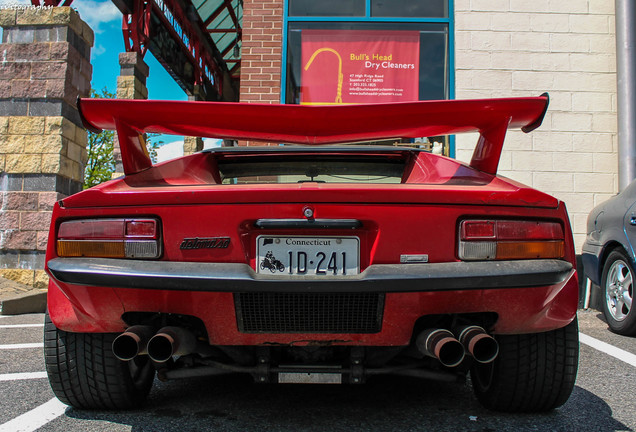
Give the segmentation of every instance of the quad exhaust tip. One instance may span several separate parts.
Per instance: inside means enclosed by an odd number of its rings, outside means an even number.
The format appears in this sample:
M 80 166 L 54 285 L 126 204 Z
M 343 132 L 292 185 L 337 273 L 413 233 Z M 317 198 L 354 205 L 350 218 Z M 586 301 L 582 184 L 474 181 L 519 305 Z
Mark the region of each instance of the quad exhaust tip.
M 128 328 L 126 331 L 115 338 L 112 344 L 112 350 L 117 359 L 124 361 L 130 361 L 138 355 L 142 355 L 147 354 L 147 345 L 154 333 L 153 327 L 148 326 L 138 325 Z
M 445 367 L 456 367 L 464 360 L 466 353 L 472 356 L 477 362 L 485 364 L 494 361 L 499 352 L 498 343 L 493 337 L 487 334 L 483 328 L 475 325 L 469 325 L 455 329 L 456 338 L 451 331 L 444 329 L 429 329 L 420 333 L 416 339 L 416 346 L 422 354 L 438 359 Z M 170 326 L 161 328 L 153 337 L 154 330 L 149 326 L 137 325 L 129 328 L 123 333 L 115 338 L 112 345 L 112 350 L 117 359 L 124 361 L 129 361 L 140 355 L 148 355 L 154 361 L 158 363 L 164 363 L 176 355 L 187 355 L 195 351 L 197 343 L 196 337 L 189 331 L 183 328 Z
M 160 363 L 164 363 L 176 355 L 185 355 L 194 352 L 196 347 L 196 337 L 189 331 L 185 329 L 177 327 L 164 327 L 157 332 L 150 326 L 139 325 L 128 328 L 126 331 L 115 338 L 112 345 L 112 351 L 116 358 L 123 361 L 129 361 L 140 355 L 147 355 L 154 361 Z
M 176 355 L 184 355 L 191 354 L 196 349 L 196 337 L 188 330 L 178 327 L 169 326 L 161 329 L 152 337 L 148 343 L 148 355 L 154 361 L 160 363 L 164 363 Z
M 490 363 L 495 360 L 499 352 L 498 343 L 492 336 L 488 335 L 482 327 L 474 325 L 461 327 L 456 330 L 457 338 L 469 354 L 478 362 L 484 364 Z
M 444 329 L 429 329 L 419 334 L 416 340 L 416 347 L 425 355 L 438 359 L 444 366 L 451 367 L 458 366 L 463 360 L 465 356 L 465 350 L 461 343 L 456 339 L 451 331 Z
M 449 330 L 443 329 L 428 329 L 419 334 L 416 340 L 416 345 L 420 352 L 427 356 L 438 359 L 444 366 L 451 367 L 457 367 L 464 359 L 466 354 L 472 356 L 476 362 L 484 364 L 490 363 L 495 360 L 499 352 L 498 343 L 492 336 L 488 335 L 482 327 L 474 325 L 468 325 L 457 328 L 454 333 Z

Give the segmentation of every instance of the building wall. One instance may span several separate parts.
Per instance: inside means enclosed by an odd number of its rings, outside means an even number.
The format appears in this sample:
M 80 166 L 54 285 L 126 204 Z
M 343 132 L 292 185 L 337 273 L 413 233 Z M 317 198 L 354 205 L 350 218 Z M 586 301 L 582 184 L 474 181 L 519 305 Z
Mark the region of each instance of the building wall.
M 48 279 L 43 269 L 52 209 L 55 202 L 81 190 L 85 165 L 87 160 L 87 135 L 75 105 L 77 96 L 85 97 L 89 95 L 92 70 L 90 62 L 90 51 L 93 44 L 93 31 L 80 18 L 78 13 L 69 7 L 18 7 L 0 8 L 0 25 L 3 29 L 1 49 L 3 60 L 0 64 L 0 276 L 40 288 L 47 287 Z
M 283 0 L 245 0 L 243 6 L 244 10 L 242 34 L 240 101 L 256 103 L 279 103 L 281 91 L 282 37 L 284 4 Z
M 617 192 L 618 186 L 616 92 L 616 65 L 614 1 L 604 0 L 455 0 L 456 99 L 491 97 L 536 96 L 546 91 L 550 93 L 550 107 L 542 126 L 530 134 L 515 131 L 508 133 L 499 167 L 499 173 L 562 199 L 568 207 L 578 254 L 584 241 L 587 215 L 592 208 Z M 476 136 L 457 136 L 457 159 L 469 162 L 476 140 Z

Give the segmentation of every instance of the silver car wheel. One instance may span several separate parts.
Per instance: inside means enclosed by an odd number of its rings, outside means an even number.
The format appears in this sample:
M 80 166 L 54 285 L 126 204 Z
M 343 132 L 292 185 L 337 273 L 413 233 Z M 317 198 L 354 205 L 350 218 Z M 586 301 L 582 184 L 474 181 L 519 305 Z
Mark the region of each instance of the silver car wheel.
M 617 259 L 611 266 L 608 272 L 606 284 L 606 296 L 607 308 L 613 318 L 617 321 L 622 321 L 626 318 L 630 311 L 632 306 L 633 290 L 633 278 L 629 267 L 626 262 Z

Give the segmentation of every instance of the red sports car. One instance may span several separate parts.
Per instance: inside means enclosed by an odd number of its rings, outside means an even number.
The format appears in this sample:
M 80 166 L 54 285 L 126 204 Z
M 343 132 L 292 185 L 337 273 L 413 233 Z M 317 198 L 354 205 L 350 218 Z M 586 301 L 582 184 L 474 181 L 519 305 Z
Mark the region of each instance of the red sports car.
M 488 408 L 506 411 L 546 411 L 564 404 L 573 389 L 578 365 L 578 333 L 576 319 L 578 288 L 571 230 L 565 205 L 559 200 L 511 180 L 495 175 L 507 129 L 533 130 L 541 124 L 548 105 L 547 94 L 542 97 L 343 106 L 308 106 L 83 99 L 79 106 L 87 129 L 114 129 L 118 132 L 125 176 L 63 199 L 54 208 L 45 266 L 50 276 L 45 343 L 46 364 L 52 389 L 62 401 L 78 408 L 117 409 L 139 406 L 149 391 L 156 374 L 162 380 L 242 371 L 262 383 L 322 382 L 360 384 L 378 374 L 400 374 L 450 382 L 470 376 L 477 398 Z M 153 132 L 292 145 L 221 147 L 153 165 L 145 149 L 143 133 Z M 474 131 L 479 137 L 470 165 L 395 142 Z

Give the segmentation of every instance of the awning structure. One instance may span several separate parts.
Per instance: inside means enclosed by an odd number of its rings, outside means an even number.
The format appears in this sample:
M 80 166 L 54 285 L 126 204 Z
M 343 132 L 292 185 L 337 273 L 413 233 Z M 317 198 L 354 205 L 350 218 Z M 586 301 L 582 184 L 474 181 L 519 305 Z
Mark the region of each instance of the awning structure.
M 231 75 L 234 79 L 238 79 L 240 72 L 242 24 L 243 12 L 243 4 L 242 0 L 192 0 L 192 4 L 196 9 L 199 16 L 206 30 L 210 35 L 215 45 L 222 54 L 224 59 L 228 66 Z
M 127 51 L 135 51 L 143 55 L 149 50 L 186 93 L 202 100 L 215 101 L 238 101 L 238 85 L 241 63 L 241 45 L 243 10 L 242 0 L 112 0 L 115 5 L 123 14 L 122 27 L 125 47 Z M 30 0 L 34 6 L 70 6 L 73 0 Z

